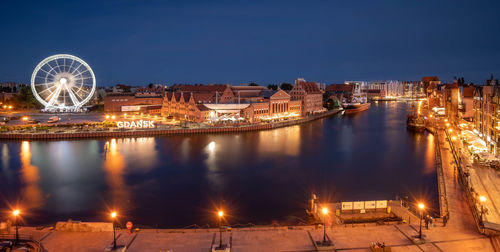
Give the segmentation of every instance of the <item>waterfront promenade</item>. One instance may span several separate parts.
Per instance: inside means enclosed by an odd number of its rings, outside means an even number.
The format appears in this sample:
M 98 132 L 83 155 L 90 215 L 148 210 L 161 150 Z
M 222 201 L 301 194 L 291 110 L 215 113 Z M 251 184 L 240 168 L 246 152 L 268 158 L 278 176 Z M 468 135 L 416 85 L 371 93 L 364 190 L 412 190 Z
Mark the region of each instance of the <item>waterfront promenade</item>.
M 164 135 L 187 134 L 225 133 L 255 131 L 272 129 L 301 124 L 334 115 L 342 111 L 342 109 L 333 109 L 333 110 L 299 119 L 290 120 L 265 123 L 260 123 L 237 126 L 218 126 L 190 127 L 167 126 L 163 125 L 157 128 L 143 129 L 104 128 L 92 129 L 76 129 L 72 128 L 64 129 L 57 129 L 41 131 L 34 131 L 30 129 L 26 130 L 17 130 L 2 132 L 0 134 L 0 139 L 31 140 L 49 140 L 70 139 L 93 138 L 124 137 L 159 136 Z
M 413 244 L 410 238 L 418 233 L 418 223 L 410 225 L 377 225 L 373 224 L 361 225 L 337 225 L 327 228 L 327 234 L 333 242 L 337 250 L 356 251 L 369 251 L 369 247 L 372 242 L 383 242 L 387 245 L 392 247 L 392 251 L 494 251 L 489 238 L 471 230 L 463 230 L 457 229 L 460 225 L 458 221 L 443 228 L 440 224 L 423 232 L 427 237 L 427 243 L 419 245 Z M 321 240 L 323 232 L 322 228 L 316 229 L 312 226 L 304 226 L 302 227 L 289 227 L 271 228 L 267 227 L 234 229 L 230 232 L 223 233 L 223 242 L 229 244 L 234 251 L 316 251 L 312 240 Z M 127 246 L 127 251 L 202 251 L 207 252 L 212 244 L 218 242 L 218 234 L 216 229 L 183 230 L 165 229 L 158 230 L 152 229 L 147 229 L 131 235 L 126 231 L 117 231 L 118 244 Z M 78 232 L 38 231 L 33 228 L 21 228 L 21 234 L 32 234 L 35 239 L 40 240 L 43 247 L 48 251 L 102 251 L 113 242 L 113 232 Z

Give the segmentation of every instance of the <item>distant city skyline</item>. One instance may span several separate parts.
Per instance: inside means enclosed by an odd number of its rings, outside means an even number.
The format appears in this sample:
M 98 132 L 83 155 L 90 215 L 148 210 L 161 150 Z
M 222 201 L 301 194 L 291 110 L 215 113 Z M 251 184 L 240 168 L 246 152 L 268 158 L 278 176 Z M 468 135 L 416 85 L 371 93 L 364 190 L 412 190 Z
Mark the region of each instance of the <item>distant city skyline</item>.
M 484 84 L 491 74 L 500 78 L 500 28 L 499 1 L 423 1 L 415 2 L 387 1 L 382 4 L 371 1 L 318 1 L 314 2 L 290 1 L 209 2 L 201 1 L 178 2 L 174 1 L 93 1 L 77 2 L 55 1 L 2 2 L 0 6 L 4 12 L 0 19 L 4 25 L 2 30 L 0 72 L 0 82 L 17 82 L 28 83 L 35 66 L 46 57 L 62 53 L 72 54 L 85 60 L 94 70 L 98 86 L 110 86 L 120 83 L 130 85 L 144 85 L 150 83 L 230 83 L 235 85 L 254 82 L 261 85 L 291 83 L 297 78 L 327 83 L 340 83 L 346 80 L 419 80 L 424 76 L 437 76 L 444 82 L 451 82 L 454 76 L 464 77 L 466 82 Z

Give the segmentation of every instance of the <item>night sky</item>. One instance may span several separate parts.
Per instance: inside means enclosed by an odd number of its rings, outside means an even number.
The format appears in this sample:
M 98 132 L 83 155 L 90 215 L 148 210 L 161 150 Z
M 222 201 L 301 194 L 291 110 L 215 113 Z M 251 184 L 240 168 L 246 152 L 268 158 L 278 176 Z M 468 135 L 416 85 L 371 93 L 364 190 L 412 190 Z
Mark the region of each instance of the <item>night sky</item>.
M 236 84 L 254 82 L 261 84 L 291 82 L 298 77 L 328 83 L 340 83 L 349 79 L 362 80 L 387 79 L 418 80 L 427 75 L 436 75 L 445 81 L 451 81 L 454 76 L 464 77 L 467 82 L 471 81 L 482 84 L 492 73 L 500 78 L 500 1 L 491 0 L 487 1 L 361 1 L 343 1 L 32 1 L 0 1 L 0 82 L 11 81 L 28 83 L 35 66 L 46 57 L 60 53 L 70 53 L 83 59 L 95 70 L 98 86 L 120 83 L 135 85 L 151 83 L 231 83 Z

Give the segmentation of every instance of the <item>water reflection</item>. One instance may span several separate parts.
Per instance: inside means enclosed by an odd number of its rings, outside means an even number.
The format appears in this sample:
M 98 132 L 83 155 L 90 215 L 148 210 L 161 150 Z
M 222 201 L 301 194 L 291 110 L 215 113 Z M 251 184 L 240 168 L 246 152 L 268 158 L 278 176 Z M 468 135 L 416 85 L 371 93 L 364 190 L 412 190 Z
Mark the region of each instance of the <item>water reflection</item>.
M 221 190 L 222 186 L 222 180 L 220 172 L 217 166 L 217 154 L 216 152 L 218 149 L 215 141 L 211 141 L 204 149 L 204 151 L 207 155 L 207 157 L 205 161 L 205 164 L 207 168 L 207 173 L 206 173 L 208 181 L 216 188 L 212 188 L 216 191 Z
M 105 158 L 103 166 L 106 175 L 106 179 L 109 189 L 110 187 L 108 198 L 111 199 L 111 203 L 109 207 L 113 209 L 127 209 L 130 202 L 130 194 L 124 180 L 123 175 L 125 167 L 125 159 L 120 153 L 118 149 L 117 139 L 112 139 L 105 143 Z M 120 143 L 124 140 L 120 139 Z
M 269 155 L 283 154 L 290 156 L 298 156 L 300 152 L 301 138 L 301 127 L 298 125 L 294 126 L 272 130 L 259 131 L 258 136 L 259 136 L 258 149 L 259 153 L 264 156 Z
M 419 191 L 428 191 L 429 200 L 435 197 L 436 179 L 434 168 L 434 140 L 432 135 L 408 133 L 405 123 L 407 105 L 399 103 L 380 103 L 367 111 L 351 117 L 338 116 L 315 121 L 307 124 L 265 131 L 234 134 L 210 134 L 187 136 L 181 135 L 173 136 L 100 140 L 16 142 L 8 142 L 2 146 L 2 159 L 0 171 L 0 193 L 10 199 L 24 198 L 32 201 L 30 205 L 37 208 L 41 224 L 67 219 L 101 221 L 103 217 L 92 219 L 97 213 L 101 213 L 106 205 L 134 218 L 134 223 L 170 227 L 182 227 L 194 223 L 202 225 L 206 222 L 205 214 L 212 201 L 222 199 L 239 212 L 232 211 L 239 222 L 268 223 L 272 220 L 278 220 L 302 218 L 310 192 L 324 193 L 334 195 L 331 199 L 342 201 L 381 199 L 390 199 L 396 196 L 419 195 Z
M 31 164 L 31 158 L 32 154 L 30 148 L 30 142 L 26 141 L 22 141 L 20 156 L 21 164 L 21 175 L 23 182 L 23 186 L 21 189 L 21 200 L 23 208 L 29 209 L 38 208 L 43 206 L 43 195 L 40 189 L 39 184 L 39 178 L 40 180 L 39 172 L 37 167 Z

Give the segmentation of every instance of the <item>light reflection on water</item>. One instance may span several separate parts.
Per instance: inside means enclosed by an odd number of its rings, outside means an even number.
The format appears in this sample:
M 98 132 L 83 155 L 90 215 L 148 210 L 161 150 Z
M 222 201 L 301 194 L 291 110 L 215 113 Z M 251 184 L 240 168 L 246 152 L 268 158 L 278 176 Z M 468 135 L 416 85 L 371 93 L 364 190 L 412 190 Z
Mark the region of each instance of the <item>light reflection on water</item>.
M 233 134 L 180 136 L 49 142 L 8 142 L 2 144 L 2 159 L 0 173 L 0 192 L 6 200 L 2 205 L 17 202 L 34 215 L 29 221 L 34 224 L 49 223 L 70 218 L 78 220 L 102 221 L 102 213 L 112 208 L 136 223 L 172 227 L 180 227 L 195 223 L 200 225 L 213 222 L 213 205 L 224 204 L 231 214 L 230 223 L 269 223 L 274 220 L 283 223 L 297 222 L 293 216 L 302 218 L 309 194 L 313 192 L 332 200 L 364 200 L 387 199 L 407 195 L 428 200 L 431 206 L 436 204 L 436 181 L 434 163 L 434 138 L 428 134 L 416 134 L 407 131 L 405 125 L 406 105 L 399 103 L 376 103 L 369 111 L 353 116 L 336 116 L 301 125 L 265 131 Z

